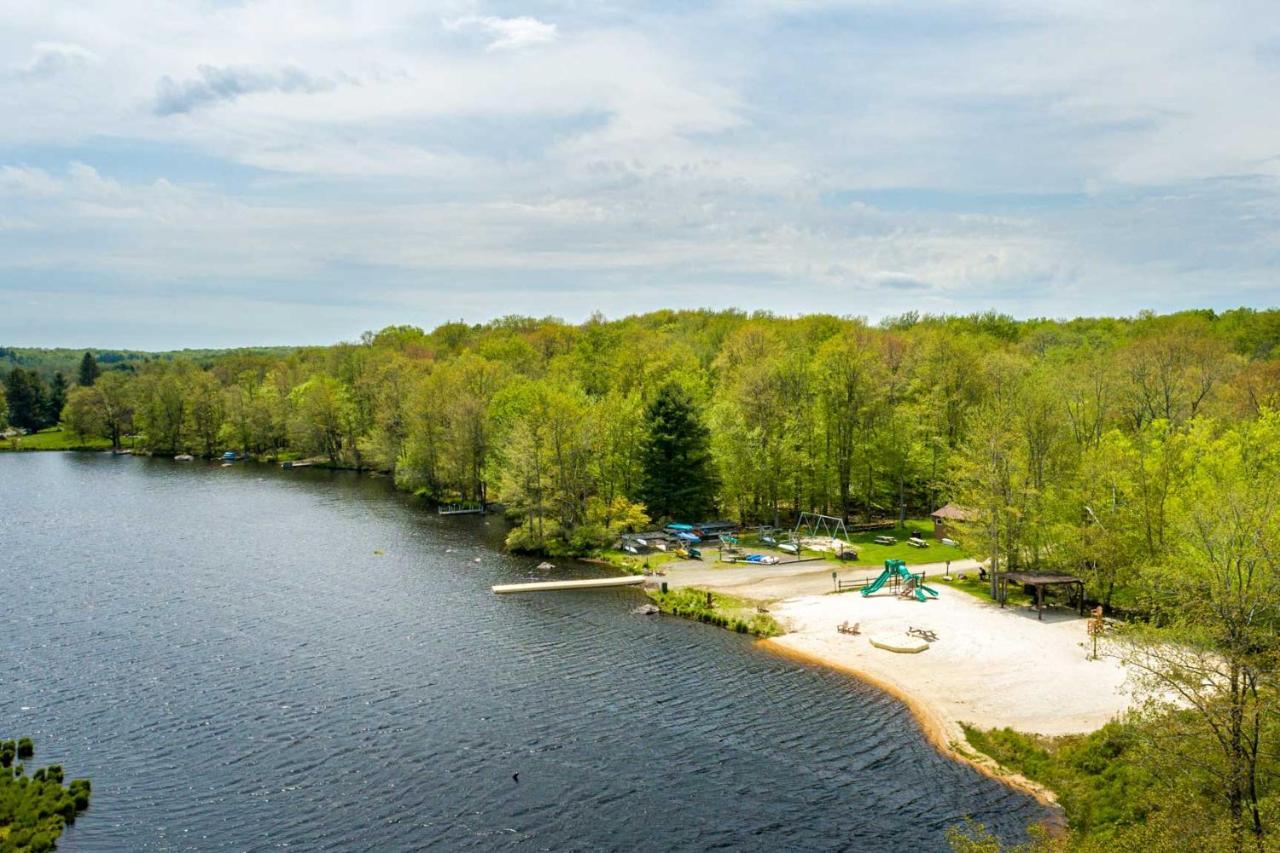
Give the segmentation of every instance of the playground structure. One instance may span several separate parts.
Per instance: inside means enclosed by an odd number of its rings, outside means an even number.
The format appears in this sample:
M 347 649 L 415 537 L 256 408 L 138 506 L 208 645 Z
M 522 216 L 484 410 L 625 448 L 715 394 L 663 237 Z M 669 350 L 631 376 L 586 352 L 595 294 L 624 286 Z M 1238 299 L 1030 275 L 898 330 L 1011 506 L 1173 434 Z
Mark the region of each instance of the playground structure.
M 820 551 L 831 551 L 838 559 L 857 559 L 856 550 L 851 546 L 848 528 L 843 518 L 807 512 L 802 512 L 790 534 L 788 541 L 778 547 L 791 553 L 799 554 L 801 548 Z
M 862 588 L 861 593 L 864 597 L 874 594 L 888 584 L 893 592 L 902 597 L 912 597 L 921 602 L 938 597 L 938 591 L 924 584 L 924 573 L 912 573 L 901 559 L 887 559 L 884 564 L 884 569 L 878 577 L 868 583 Z

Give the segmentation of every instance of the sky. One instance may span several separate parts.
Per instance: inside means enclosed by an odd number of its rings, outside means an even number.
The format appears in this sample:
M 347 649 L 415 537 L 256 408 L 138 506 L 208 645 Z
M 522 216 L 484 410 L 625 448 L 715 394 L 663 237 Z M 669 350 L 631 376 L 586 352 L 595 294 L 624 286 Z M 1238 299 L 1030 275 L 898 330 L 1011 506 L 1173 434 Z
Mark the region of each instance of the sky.
M 727 0 L 723 2 L 524 2 L 117 0 L 50 2 L 0 4 L 0 345 L 168 348 L 334 342 L 394 323 L 481 322 L 508 314 L 617 317 L 655 309 L 701 307 L 867 316 L 996 310 L 1028 318 L 1280 304 L 1280 6 L 1267 2 L 1028 2 L 1024 0 Z

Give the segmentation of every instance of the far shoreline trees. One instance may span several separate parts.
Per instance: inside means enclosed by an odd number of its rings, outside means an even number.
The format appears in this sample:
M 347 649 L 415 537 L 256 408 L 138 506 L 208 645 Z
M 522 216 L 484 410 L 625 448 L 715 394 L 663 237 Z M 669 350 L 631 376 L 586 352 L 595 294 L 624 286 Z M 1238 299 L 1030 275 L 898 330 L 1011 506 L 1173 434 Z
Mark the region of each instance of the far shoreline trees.
M 164 454 L 215 456 L 228 449 L 259 456 L 314 457 L 330 465 L 385 470 L 402 487 L 437 501 L 501 501 L 509 507 L 531 547 L 573 550 L 572 541 L 593 542 L 634 504 L 653 522 L 721 515 L 741 522 L 779 524 L 806 510 L 860 520 L 918 518 L 951 499 L 977 513 L 967 543 L 1003 568 L 1066 569 L 1082 574 L 1108 604 L 1143 562 L 1161 555 L 1177 447 L 1189 425 L 1208 419 L 1227 424 L 1254 418 L 1278 401 L 1280 312 L 1239 311 L 1114 319 L 1020 322 L 998 315 L 891 318 L 874 327 L 861 320 L 820 315 L 786 318 L 729 311 L 662 311 L 610 322 L 598 317 L 579 325 L 512 316 L 483 325 L 448 324 L 430 332 L 399 325 L 339 346 L 130 359 L 100 371 L 94 352 L 81 353 L 79 377 L 62 408 L 67 429 Z M 50 379 L 20 367 L 5 379 L 11 424 L 33 423 L 31 403 L 56 398 Z

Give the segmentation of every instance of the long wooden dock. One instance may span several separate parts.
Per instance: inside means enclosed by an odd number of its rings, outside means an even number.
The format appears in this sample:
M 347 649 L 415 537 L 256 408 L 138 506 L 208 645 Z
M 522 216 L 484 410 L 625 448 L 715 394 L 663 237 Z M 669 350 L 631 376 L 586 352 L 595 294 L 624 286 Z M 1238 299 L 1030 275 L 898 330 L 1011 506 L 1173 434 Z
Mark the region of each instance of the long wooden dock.
M 492 586 L 492 592 L 499 594 L 546 591 L 612 587 L 643 584 L 646 579 L 640 575 L 591 579 L 535 582 L 514 584 L 496 585 Z

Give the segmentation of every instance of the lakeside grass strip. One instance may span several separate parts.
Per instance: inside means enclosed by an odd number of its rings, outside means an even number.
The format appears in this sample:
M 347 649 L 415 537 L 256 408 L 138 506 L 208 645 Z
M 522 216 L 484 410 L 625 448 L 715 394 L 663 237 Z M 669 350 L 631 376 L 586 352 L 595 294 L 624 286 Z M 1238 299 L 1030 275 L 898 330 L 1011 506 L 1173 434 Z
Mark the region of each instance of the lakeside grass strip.
M 758 612 L 753 605 L 742 599 L 693 587 L 686 587 L 664 593 L 657 589 L 649 587 L 646 591 L 652 601 L 657 604 L 662 612 L 713 625 L 743 634 L 749 634 L 759 637 L 772 637 L 783 633 L 781 626 L 770 614 Z
M 111 442 L 107 439 L 90 436 L 78 436 L 59 427 L 54 427 L 37 433 L 0 439 L 0 452 L 9 451 L 23 452 L 28 451 L 65 451 L 88 450 L 106 450 L 111 448 Z

